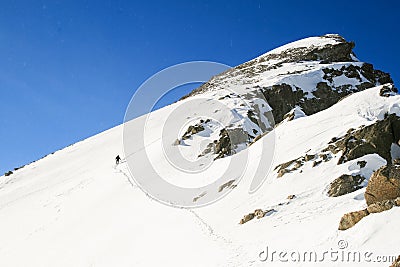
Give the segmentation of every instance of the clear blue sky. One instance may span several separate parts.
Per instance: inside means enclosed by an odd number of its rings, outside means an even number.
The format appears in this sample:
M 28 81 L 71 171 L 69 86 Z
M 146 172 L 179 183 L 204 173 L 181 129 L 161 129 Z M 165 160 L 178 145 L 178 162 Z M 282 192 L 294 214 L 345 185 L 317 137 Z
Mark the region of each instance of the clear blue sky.
M 309 36 L 336 33 L 356 42 L 355 52 L 361 60 L 373 63 L 375 67 L 391 73 L 396 83 L 400 82 L 398 67 L 400 60 L 399 44 L 400 39 L 399 18 L 400 4 L 396 1 L 192 1 L 40 1 L 15 1 L 1 0 L 0 8 L 0 172 L 28 163 L 45 155 L 119 124 L 123 121 L 125 109 L 132 95 L 142 82 L 158 71 L 175 64 L 193 60 L 210 60 L 232 65 L 238 65 L 282 44 Z

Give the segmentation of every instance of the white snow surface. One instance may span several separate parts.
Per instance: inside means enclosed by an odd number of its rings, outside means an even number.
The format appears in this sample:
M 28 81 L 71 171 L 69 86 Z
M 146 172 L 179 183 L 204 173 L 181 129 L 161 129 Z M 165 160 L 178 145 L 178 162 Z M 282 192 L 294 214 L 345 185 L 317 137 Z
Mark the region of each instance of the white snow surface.
M 279 54 L 287 50 L 295 48 L 309 47 L 313 46 L 314 47 L 323 47 L 327 45 L 332 45 L 340 43 L 341 42 L 336 39 L 338 36 L 334 34 L 328 34 L 324 36 L 314 37 L 316 36 L 306 38 L 292 42 L 274 49 L 265 54 Z
M 269 173 L 266 181 L 256 193 L 249 195 L 248 190 L 257 167 L 262 148 L 260 140 L 248 148 L 250 160 L 242 180 L 232 192 L 214 204 L 195 209 L 182 209 L 166 206 L 148 197 L 135 184 L 124 161 L 118 166 L 114 165 L 114 155 L 123 154 L 122 133 L 124 126 L 120 125 L 57 152 L 14 172 L 11 176 L 0 176 L 0 266 L 214 266 L 365 266 L 365 262 L 353 263 L 333 262 L 327 257 L 323 263 L 297 262 L 280 262 L 276 253 L 273 263 L 270 256 L 264 263 L 259 257 L 260 253 L 268 247 L 269 251 L 304 252 L 314 251 L 322 253 L 335 251 L 370 252 L 372 261 L 379 255 L 397 255 L 400 242 L 396 230 L 400 222 L 400 207 L 382 213 L 369 215 L 352 228 L 345 231 L 338 231 L 339 220 L 344 213 L 365 208 L 364 188 L 343 196 L 331 198 L 326 195 L 328 184 L 341 175 L 358 172 L 356 160 L 337 165 L 339 154 L 335 158 L 316 167 L 306 164 L 300 172 L 292 172 L 278 179 L 276 172 Z M 386 112 L 400 114 L 400 96 L 379 97 L 379 86 L 349 96 L 330 108 L 310 116 L 300 117 L 293 121 L 285 121 L 276 128 L 276 149 L 274 165 L 286 162 L 307 153 L 316 153 L 325 147 L 332 138 L 344 135 L 348 129 L 371 124 L 382 118 Z M 156 140 L 162 126 L 163 117 L 176 107 L 177 103 L 152 113 L 150 123 L 155 131 L 146 142 L 153 154 L 163 153 L 152 141 Z M 369 175 L 386 161 L 377 155 L 367 155 L 362 159 L 368 162 L 363 174 Z M 254 219 L 243 225 L 238 224 L 241 218 L 258 208 L 274 210 L 261 219 Z M 226 159 L 214 161 L 215 169 L 223 169 L 235 155 Z M 366 266 L 389 266 L 391 261 L 384 262 L 371 262 Z M 343 251 L 337 247 L 344 242 L 348 245 Z M 287 195 L 296 195 L 294 199 L 288 200 Z M 159 164 L 158 168 L 161 172 L 164 168 Z M 135 123 L 144 117 L 129 122 Z

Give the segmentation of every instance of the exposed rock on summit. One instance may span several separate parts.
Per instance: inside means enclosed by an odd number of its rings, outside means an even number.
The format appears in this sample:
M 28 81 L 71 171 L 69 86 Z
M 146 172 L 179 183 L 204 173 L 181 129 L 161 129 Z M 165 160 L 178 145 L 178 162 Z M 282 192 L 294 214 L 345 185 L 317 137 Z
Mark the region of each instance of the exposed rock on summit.
M 231 121 L 225 121 L 221 127 L 212 130 L 212 140 L 197 156 L 202 157 L 208 154 L 214 154 L 214 159 L 222 158 L 236 153 L 249 146 L 270 131 L 284 120 L 288 121 L 314 114 L 330 107 L 348 95 L 357 92 L 379 85 L 386 84 L 381 93 L 382 96 L 391 96 L 396 90 L 392 85 L 388 84 L 393 82 L 389 74 L 375 69 L 372 64 L 360 62 L 353 53 L 354 43 L 346 41 L 343 37 L 333 34 L 329 34 L 318 37 L 311 37 L 282 46 L 256 58 L 213 77 L 201 86 L 182 98 L 200 96 L 216 100 L 224 106 L 229 107 L 230 114 L 225 114 Z M 344 155 L 345 159 L 375 150 L 368 145 L 355 144 L 356 149 L 349 148 Z M 181 137 L 187 139 L 203 130 L 202 125 L 194 125 Z M 329 160 L 329 153 L 322 153 L 313 163 L 315 167 L 322 162 Z M 280 170 L 280 176 L 297 168 L 306 162 L 302 159 L 297 161 L 291 170 L 286 168 Z M 221 109 L 217 109 L 211 112 L 218 113 Z M 190 147 L 190 141 L 184 144 Z M 385 159 L 389 157 L 386 152 Z
M 281 122 L 286 114 L 297 106 L 301 108 L 307 116 L 325 109 L 331 106 L 350 93 L 356 92 L 379 85 L 393 82 L 389 74 L 375 69 L 372 64 L 359 62 L 352 50 L 356 44 L 348 42 L 341 36 L 334 34 L 329 34 L 319 37 L 314 37 L 292 43 L 271 51 L 255 59 L 228 70 L 221 74 L 214 77 L 209 81 L 193 91 L 184 98 L 227 87 L 242 85 L 248 91 L 261 90 L 273 111 L 275 123 Z M 296 79 L 285 79 L 290 76 L 309 82 L 303 83 Z M 236 77 L 229 81 L 225 77 Z M 316 84 L 310 89 L 311 84 Z

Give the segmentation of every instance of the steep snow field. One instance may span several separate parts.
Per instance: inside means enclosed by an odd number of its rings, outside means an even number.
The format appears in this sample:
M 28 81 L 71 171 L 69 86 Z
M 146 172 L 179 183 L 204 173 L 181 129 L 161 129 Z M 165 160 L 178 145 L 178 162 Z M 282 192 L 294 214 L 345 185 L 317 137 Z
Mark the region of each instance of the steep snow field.
M 308 266 L 309 262 L 293 262 L 288 255 L 289 262 L 281 263 L 276 253 L 272 263 L 271 254 L 266 261 L 260 261 L 267 253 L 260 253 L 268 247 L 269 251 L 303 252 L 315 251 L 319 253 L 337 251 L 372 252 L 371 261 L 375 261 L 379 255 L 397 255 L 400 242 L 397 231 L 400 211 L 397 207 L 382 213 L 369 215 L 352 228 L 345 231 L 337 231 L 340 218 L 344 213 L 365 208 L 364 188 L 338 198 L 331 198 L 326 195 L 327 186 L 338 176 L 359 171 L 356 160 L 337 165 L 337 159 L 322 163 L 316 167 L 307 164 L 299 171 L 277 178 L 277 172 L 271 172 L 260 189 L 254 194 L 247 193 L 258 165 L 262 147 L 262 139 L 248 148 L 250 161 L 241 180 L 231 193 L 214 204 L 196 209 L 180 209 L 166 206 L 150 198 L 136 186 L 124 161 L 118 166 L 114 166 L 114 156 L 123 153 L 122 135 L 123 129 L 121 125 L 68 147 L 16 171 L 10 177 L 0 176 L 0 266 L 263 266 L 267 265 Z M 348 129 L 371 124 L 382 118 L 386 112 L 400 114 L 400 95 L 387 98 L 379 96 L 379 86 L 349 96 L 327 110 L 289 122 L 285 121 L 276 128 L 276 148 L 274 166 L 308 153 L 318 152 L 325 147 L 332 138 L 344 135 Z M 162 125 L 163 117 L 177 107 L 177 103 L 155 112 L 150 116 L 153 132 L 146 142 L 151 153 L 156 153 Z M 243 225 L 238 224 L 242 217 L 258 208 L 274 210 L 261 219 L 255 219 Z M 368 164 L 364 171 L 370 173 L 386 163 L 379 155 L 367 155 Z M 233 159 L 243 152 L 214 162 L 211 168 L 222 169 Z M 332 262 L 326 254 L 325 261 L 318 266 L 355 266 L 355 263 Z M 390 266 L 391 259 L 384 263 L 368 263 L 368 266 Z M 162 161 L 154 161 L 155 166 L 162 172 L 164 167 Z M 139 123 L 143 116 L 129 123 Z M 288 201 L 287 196 L 295 194 L 295 198 Z M 141 168 L 141 163 L 137 161 L 137 168 Z M 339 249 L 343 244 L 348 246 L 344 249 Z M 182 180 L 186 177 L 176 177 Z

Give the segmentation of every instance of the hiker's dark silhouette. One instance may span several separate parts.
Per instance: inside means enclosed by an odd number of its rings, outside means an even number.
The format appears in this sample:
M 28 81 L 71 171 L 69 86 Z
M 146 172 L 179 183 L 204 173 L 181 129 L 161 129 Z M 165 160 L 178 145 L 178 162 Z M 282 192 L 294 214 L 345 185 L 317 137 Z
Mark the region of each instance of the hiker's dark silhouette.
M 116 159 L 115 157 L 116 163 L 117 166 L 119 164 L 121 159 L 119 155 L 117 155 Z

